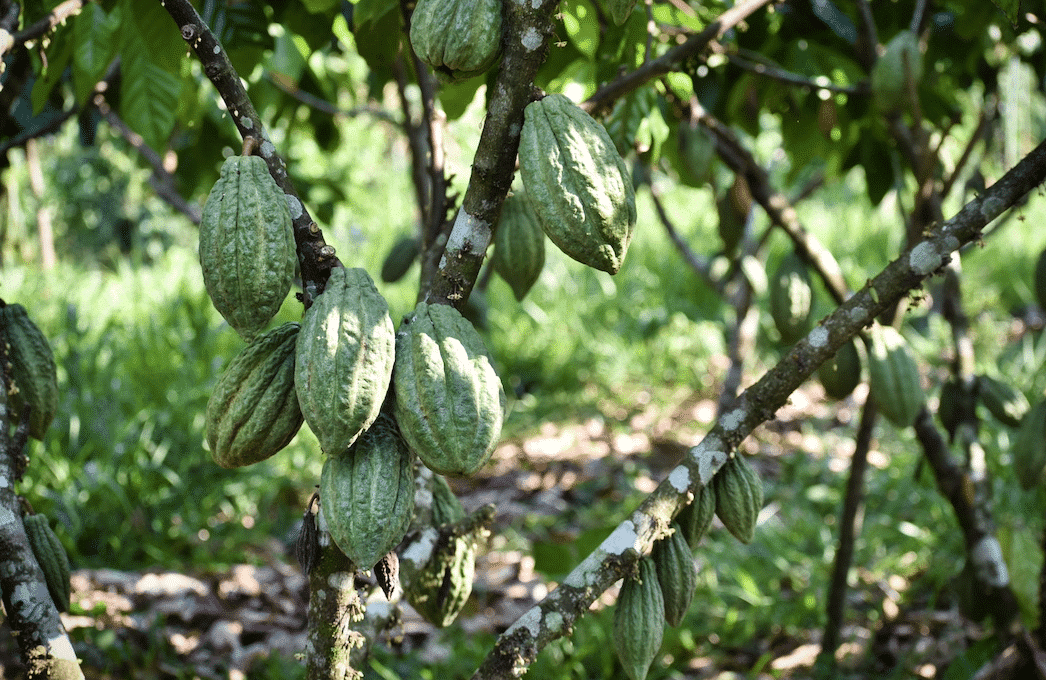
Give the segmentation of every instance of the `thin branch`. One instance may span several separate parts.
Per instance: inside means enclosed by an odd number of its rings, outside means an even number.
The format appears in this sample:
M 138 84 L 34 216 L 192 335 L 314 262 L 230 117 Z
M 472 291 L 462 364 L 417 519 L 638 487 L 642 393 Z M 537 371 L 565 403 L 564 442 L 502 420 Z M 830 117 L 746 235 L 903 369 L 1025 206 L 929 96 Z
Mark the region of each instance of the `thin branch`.
M 700 278 L 704 279 L 708 286 L 721 295 L 724 295 L 724 282 L 713 277 L 711 263 L 708 259 L 693 251 L 687 242 L 679 233 L 672 220 L 665 209 L 661 197 L 660 190 L 656 188 L 648 173 L 647 182 L 653 203 L 660 220 L 670 238 L 685 262 Z
M 65 122 L 79 113 L 79 109 L 75 107 L 66 110 L 42 124 L 36 128 L 26 130 L 0 144 L 0 155 L 6 154 L 10 149 L 24 146 L 29 140 L 50 134 L 57 131 L 63 126 Z
M 0 57 L 16 45 L 20 45 L 45 35 L 61 23 L 79 13 L 88 0 L 66 0 L 54 8 L 50 13 L 30 26 L 10 35 L 10 39 L 0 41 Z
M 727 54 L 727 58 L 733 65 L 756 74 L 781 82 L 802 87 L 811 90 L 823 90 L 835 93 L 856 94 L 867 89 L 856 86 L 841 86 L 833 84 L 825 76 L 823 82 L 812 80 L 804 76 L 787 71 L 778 67 L 752 61 L 733 54 Z
M 990 119 L 994 117 L 996 100 L 992 96 L 986 103 L 985 107 L 980 112 L 978 123 L 966 144 L 960 157 L 950 174 L 943 182 L 940 191 L 941 197 L 947 197 L 956 182 L 964 170 L 972 155 L 973 150 L 978 142 L 983 138 L 987 131 Z
M 266 71 L 264 77 L 281 90 L 301 103 L 311 108 L 334 117 L 356 118 L 363 116 L 369 116 L 398 128 L 402 127 L 403 123 L 386 110 L 376 106 L 362 106 L 349 109 L 342 109 L 323 99 L 301 89 L 295 82 L 281 74 Z

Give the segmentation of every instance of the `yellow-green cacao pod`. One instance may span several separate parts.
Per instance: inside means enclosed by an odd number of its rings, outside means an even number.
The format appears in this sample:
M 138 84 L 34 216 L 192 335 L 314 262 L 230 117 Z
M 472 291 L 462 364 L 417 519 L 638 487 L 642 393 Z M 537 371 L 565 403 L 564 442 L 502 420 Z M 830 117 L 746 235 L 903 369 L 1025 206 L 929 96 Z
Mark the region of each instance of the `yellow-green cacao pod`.
M 861 362 L 856 343 L 851 340 L 841 346 L 834 356 L 821 365 L 818 370 L 818 378 L 829 398 L 840 400 L 849 396 L 861 381 Z
M 1046 467 L 1046 401 L 1040 401 L 1033 406 L 1024 417 L 1017 432 L 1012 451 L 1014 469 L 1022 488 L 1029 490 L 1043 483 L 1043 474 Z
M 220 176 L 209 194 L 201 216 L 199 251 L 205 286 L 215 307 L 235 330 L 249 342 L 271 321 L 289 293 L 296 263 L 295 247 L 290 216 L 285 196 L 270 175 L 264 159 L 257 156 L 232 156 L 223 163 Z
M 813 304 L 813 289 L 807 268 L 800 258 L 792 252 L 782 259 L 770 280 L 770 310 L 773 321 L 784 342 L 790 344 L 795 343 L 809 332 L 811 325 L 811 315 Z
M 433 497 L 432 511 L 433 519 L 433 525 L 437 527 L 459 521 L 465 517 L 465 511 L 460 501 L 453 492 L 444 478 L 440 475 L 434 474 L 431 488 Z
M 6 345 L 6 355 L 10 364 L 10 374 L 15 390 L 10 396 L 9 409 L 11 420 L 18 423 L 24 404 L 30 405 L 28 432 L 31 437 L 42 440 L 57 411 L 58 393 L 55 362 L 52 350 L 45 336 L 29 317 L 25 308 L 19 304 L 7 304 L 0 307 L 0 341 Z
M 524 195 L 518 193 L 506 197 L 494 238 L 494 249 L 490 259 L 495 272 L 509 284 L 517 300 L 521 301 L 539 277 L 544 266 L 545 258 L 545 235 L 532 208 Z
M 414 514 L 414 489 L 411 453 L 397 431 L 395 422 L 390 416 L 382 415 L 358 439 L 347 451 L 327 457 L 322 470 L 320 488 L 322 510 L 329 531 L 335 543 L 352 562 L 363 569 L 371 569 L 402 540 Z
M 716 504 L 715 489 L 714 484 L 709 484 L 701 488 L 692 502 L 681 510 L 676 519 L 680 527 L 683 536 L 691 549 L 695 550 L 710 526 L 715 515 Z
M 332 455 L 344 452 L 377 417 L 391 382 L 392 366 L 395 359 L 395 331 L 385 299 L 379 293 L 369 275 L 362 268 L 332 268 L 325 290 L 305 313 L 296 349 L 295 384 L 302 413 L 325 453 Z
M 454 621 L 465 605 L 473 587 L 475 570 L 475 543 L 471 535 L 447 537 L 445 544 L 438 537 L 438 532 L 430 529 L 430 535 L 435 544 L 427 560 L 419 565 L 413 558 L 410 550 L 406 550 L 401 562 L 401 579 L 404 584 L 404 592 L 408 601 L 423 618 L 438 627 L 446 627 Z
M 411 17 L 410 42 L 417 56 L 441 77 L 453 81 L 459 81 L 481 74 L 493 65 L 501 51 L 502 5 L 501 0 L 419 0 Z
M 43 572 L 49 593 L 58 611 L 63 612 L 69 609 L 71 592 L 70 583 L 70 565 L 66 552 L 59 539 L 51 527 L 47 518 L 41 514 L 24 516 L 24 525 L 29 544 L 35 557 Z
M 504 414 L 505 397 L 502 385 L 491 363 L 482 340 L 472 325 L 455 309 L 446 305 L 432 305 L 422 302 L 404 322 L 396 338 L 396 358 L 393 378 L 396 396 L 395 413 L 403 435 L 411 448 L 430 469 L 440 474 L 467 475 L 474 473 L 487 462 L 499 438 Z
M 1037 259 L 1034 271 L 1033 290 L 1040 309 L 1046 310 L 1046 249 L 1044 249 Z
M 881 413 L 896 427 L 907 427 L 911 425 L 925 400 L 918 367 L 903 336 L 894 327 L 874 325 L 869 333 L 869 368 L 871 393 Z
M 679 525 L 674 523 L 672 534 L 656 543 L 651 554 L 651 558 L 655 565 L 664 603 L 664 617 L 670 626 L 679 626 L 690 607 L 696 586 L 697 575 L 692 553 Z
M 997 420 L 1010 427 L 1019 427 L 1022 420 L 1030 409 L 1030 404 L 1024 394 L 1011 385 L 988 375 L 978 375 L 978 397 L 988 410 Z
M 208 402 L 206 412 L 206 432 L 211 454 L 216 463 L 225 468 L 242 467 L 267 459 L 290 443 L 303 421 L 294 385 L 295 346 L 299 331 L 299 323 L 287 323 L 257 338 L 234 357 L 219 379 Z
M 529 200 L 546 234 L 565 254 L 586 265 L 613 274 L 620 270 L 637 219 L 633 185 L 624 162 L 604 127 L 562 94 L 551 94 L 525 107 L 519 150 L 520 172 Z
M 884 52 L 875 63 L 871 75 L 871 88 L 873 101 L 877 109 L 885 113 L 894 112 L 908 104 L 908 86 L 905 74 L 910 75 L 913 85 L 918 86 L 923 74 L 923 66 L 918 37 L 911 30 L 905 30 L 898 33 L 886 46 Z
M 384 260 L 381 270 L 381 278 L 383 282 L 392 283 L 399 281 L 406 275 L 412 265 L 419 256 L 421 248 L 420 239 L 416 236 L 409 236 L 401 239 L 395 243 Z
M 761 481 L 754 469 L 743 455 L 734 454 L 713 478 L 716 500 L 716 513 L 725 526 L 736 538 L 744 543 L 749 543 L 753 537 L 759 512 L 763 504 L 763 493 Z
M 639 560 L 637 576 L 626 578 L 621 587 L 615 610 L 613 635 L 615 649 L 626 673 L 631 680 L 645 680 L 651 664 L 662 644 L 665 621 L 664 601 L 655 566 L 649 556 Z

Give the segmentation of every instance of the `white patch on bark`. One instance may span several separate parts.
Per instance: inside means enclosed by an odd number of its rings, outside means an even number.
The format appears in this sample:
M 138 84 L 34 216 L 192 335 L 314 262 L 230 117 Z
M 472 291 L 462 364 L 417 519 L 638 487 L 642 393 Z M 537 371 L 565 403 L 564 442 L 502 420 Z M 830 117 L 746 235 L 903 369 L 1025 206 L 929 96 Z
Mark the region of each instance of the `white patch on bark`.
M 914 273 L 925 276 L 929 274 L 938 268 L 942 262 L 942 256 L 938 253 L 936 248 L 932 243 L 923 241 L 913 248 L 909 256 L 909 265 Z
M 572 570 L 564 580 L 562 584 L 581 589 L 595 584 L 597 580 L 597 572 L 606 553 L 601 548 L 597 548 Z
M 293 220 L 301 217 L 303 213 L 303 207 L 300 201 L 295 197 L 289 194 L 284 194 L 290 214 Z
M 530 27 L 525 30 L 521 40 L 522 46 L 529 51 L 533 51 L 541 47 L 542 41 L 541 36 L 534 28 Z
M 466 249 L 476 251 L 485 250 L 491 239 L 491 225 L 471 215 L 462 208 L 458 213 L 452 230 L 448 239 L 445 257 L 454 255 Z M 482 249 L 476 246 L 482 243 Z
M 8 508 L 0 508 L 0 526 L 5 526 L 14 522 L 17 521 L 17 515 Z
M 723 443 L 717 436 L 711 435 L 691 450 L 691 456 L 697 465 L 699 478 L 702 485 L 707 486 L 711 481 L 715 473 L 727 459 L 727 453 L 722 451 Z
M 849 311 L 848 315 L 851 321 L 856 321 L 862 319 L 866 314 L 866 309 L 859 305 L 853 308 Z
M 260 150 L 261 156 L 264 158 L 271 158 L 275 153 L 275 147 L 271 141 L 266 140 L 261 143 Z
M 632 520 L 625 520 L 601 543 L 600 548 L 609 554 L 621 555 L 630 549 L 636 549 L 636 545 L 638 536 Z
M 985 583 L 995 587 L 1004 587 L 1008 585 L 1010 580 L 999 542 L 994 536 L 985 536 L 971 549 L 971 556 L 977 573 Z
M 562 615 L 559 613 L 554 611 L 547 614 L 545 623 L 547 630 L 554 633 L 562 629 L 564 622 Z
M 822 326 L 817 326 L 808 334 L 808 341 L 811 347 L 818 348 L 825 347 L 829 339 L 829 333 L 827 329 Z
M 690 484 L 690 476 L 689 469 L 683 465 L 679 465 L 669 475 L 668 480 L 671 485 L 676 491 L 681 493 L 686 491 Z
M 327 580 L 328 585 L 336 589 L 342 589 L 346 587 L 354 587 L 354 574 L 346 571 L 332 572 L 328 577 Z
M 746 410 L 742 408 L 738 408 L 726 414 L 721 418 L 721 422 L 725 430 L 730 431 L 736 431 L 741 425 L 747 416 Z
M 524 614 L 505 631 L 505 635 L 508 636 L 518 628 L 523 628 L 527 630 L 533 639 L 537 638 L 540 632 L 541 626 L 542 614 L 539 606 L 534 606 Z
M 961 244 L 959 240 L 953 235 L 950 234 L 944 237 L 943 246 L 947 252 L 951 253 L 958 249 Z
M 240 121 L 242 127 L 249 129 L 253 127 L 253 123 L 248 116 L 241 116 Z

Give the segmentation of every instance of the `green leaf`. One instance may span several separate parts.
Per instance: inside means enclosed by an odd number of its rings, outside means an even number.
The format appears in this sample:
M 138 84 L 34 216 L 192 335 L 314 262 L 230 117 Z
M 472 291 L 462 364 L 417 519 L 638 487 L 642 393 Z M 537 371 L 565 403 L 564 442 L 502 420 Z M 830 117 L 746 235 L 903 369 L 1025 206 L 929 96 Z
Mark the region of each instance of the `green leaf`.
M 461 82 L 452 84 L 445 83 L 441 85 L 438 95 L 444 112 L 449 120 L 455 120 L 461 117 L 467 108 L 474 100 L 479 87 L 485 83 L 484 78 L 471 78 Z
M 24 5 L 21 27 L 24 28 L 47 16 L 62 0 L 25 0 Z
M 633 147 L 638 132 L 648 115 L 657 107 L 657 94 L 650 88 L 640 88 L 623 97 L 617 101 L 605 126 L 619 153 L 624 157 Z
M 995 5 L 1002 11 L 1013 26 L 1016 27 L 1020 8 L 1020 0 L 992 0 Z
M 852 45 L 857 41 L 857 30 L 852 20 L 833 3 L 829 0 L 811 0 L 813 12 L 822 21 L 837 35 Z
M 180 74 L 182 61 L 186 53 L 186 45 L 176 25 L 161 3 L 154 0 L 123 0 L 120 8 L 121 16 L 131 20 L 123 22 L 121 46 L 121 57 L 131 41 L 138 41 L 139 45 L 130 51 L 141 50 L 148 53 L 151 62 L 172 74 Z
M 32 102 L 34 115 L 41 112 L 55 87 L 62 78 L 65 69 L 72 59 L 73 53 L 72 27 L 67 25 L 58 28 L 53 35 L 49 44 L 46 49 L 46 65 L 41 75 L 33 85 L 32 94 Z
M 1006 526 L 999 526 L 997 533 L 1004 560 L 1010 571 L 1011 585 L 1018 602 L 1023 620 L 1027 626 L 1032 627 L 1038 619 L 1038 599 L 1039 577 L 1042 567 L 1043 555 L 1035 536 L 1030 528 L 1017 529 Z
M 118 42 L 114 37 L 119 25 L 119 8 L 115 9 L 112 15 L 108 15 L 99 5 L 92 3 L 85 6 L 79 15 L 73 20 L 73 68 L 72 72 L 75 96 L 78 103 L 83 104 L 91 94 L 94 87 L 103 75 L 115 55 Z
M 593 5 L 587 0 L 566 0 L 561 4 L 563 26 L 570 41 L 581 53 L 591 59 L 595 57 L 599 44 L 599 26 L 596 20 L 597 13 Z
M 182 83 L 180 78 L 151 60 L 151 53 L 141 52 L 123 55 L 120 112 L 121 116 L 133 130 L 143 137 L 145 143 L 155 150 L 162 152 L 174 127 L 176 110 L 178 105 Z
M 308 12 L 313 13 L 321 13 L 329 11 L 338 4 L 339 0 L 302 0 L 302 3 Z

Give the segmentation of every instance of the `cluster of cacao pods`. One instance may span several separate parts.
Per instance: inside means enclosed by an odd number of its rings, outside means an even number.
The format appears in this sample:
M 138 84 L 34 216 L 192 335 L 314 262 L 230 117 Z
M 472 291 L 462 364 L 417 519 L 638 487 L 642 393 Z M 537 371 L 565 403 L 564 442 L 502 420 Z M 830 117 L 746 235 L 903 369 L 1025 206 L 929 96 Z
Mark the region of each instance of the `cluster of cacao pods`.
M 40 441 L 56 415 L 58 400 L 58 393 L 56 367 L 53 352 L 46 337 L 29 317 L 25 307 L 19 304 L 7 304 L 0 300 L 0 343 L 4 344 L 0 356 L 6 357 L 8 375 L 13 383 L 9 392 L 9 417 L 13 423 L 19 423 L 25 405 L 30 406 L 28 428 L 28 435 Z

